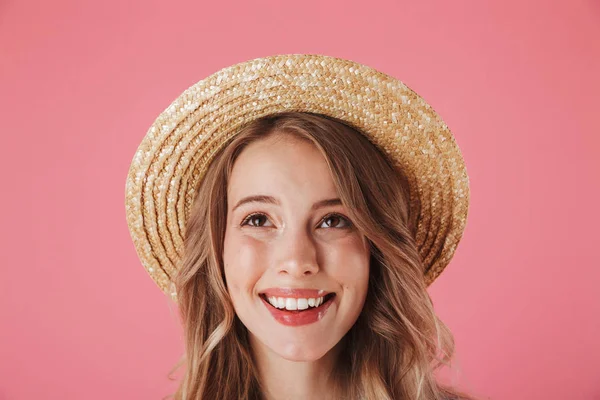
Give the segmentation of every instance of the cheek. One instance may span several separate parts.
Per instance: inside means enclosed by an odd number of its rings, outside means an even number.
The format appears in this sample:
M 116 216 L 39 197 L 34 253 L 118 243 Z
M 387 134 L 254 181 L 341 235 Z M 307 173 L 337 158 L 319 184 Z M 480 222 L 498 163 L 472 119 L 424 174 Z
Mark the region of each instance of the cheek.
M 268 253 L 265 245 L 254 239 L 240 235 L 225 235 L 224 250 L 223 256 L 225 273 L 228 289 L 233 296 L 239 292 L 251 292 L 258 280 L 262 275 L 267 264 L 265 257 Z
M 328 256 L 329 259 L 327 264 L 331 266 L 330 274 L 347 290 L 354 292 L 359 295 L 366 292 L 368 285 L 369 272 L 370 252 L 359 239 L 353 239 L 342 245 L 336 247 L 334 251 L 330 252 Z

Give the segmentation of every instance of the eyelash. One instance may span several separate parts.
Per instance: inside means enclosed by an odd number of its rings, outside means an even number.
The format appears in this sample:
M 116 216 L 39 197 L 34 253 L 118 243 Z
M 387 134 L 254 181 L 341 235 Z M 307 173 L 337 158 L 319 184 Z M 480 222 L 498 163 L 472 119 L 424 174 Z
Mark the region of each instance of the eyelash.
M 349 220 L 349 219 L 342 215 L 338 213 L 331 213 L 323 217 L 319 223 L 320 226 L 323 222 L 332 217 L 336 217 L 345 220 L 345 221 L 347 225 L 346 227 L 337 228 L 333 227 L 332 229 L 349 229 L 352 227 L 352 223 Z M 268 217 L 263 213 L 253 213 L 245 217 L 240 226 L 245 226 L 247 222 L 248 222 L 253 218 L 257 216 L 261 216 Z M 257 228 L 262 228 L 262 226 L 253 226 L 249 225 L 250 227 Z

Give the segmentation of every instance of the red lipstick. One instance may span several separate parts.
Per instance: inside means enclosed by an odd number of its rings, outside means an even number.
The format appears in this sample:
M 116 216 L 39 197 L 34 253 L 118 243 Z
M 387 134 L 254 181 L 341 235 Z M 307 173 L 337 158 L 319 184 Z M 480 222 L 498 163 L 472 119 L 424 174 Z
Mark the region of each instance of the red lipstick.
M 268 289 L 261 294 L 261 299 L 275 320 L 280 323 L 287 326 L 299 326 L 314 323 L 322 319 L 326 312 L 333 302 L 335 294 L 326 292 L 321 290 L 303 289 L 278 289 Z M 311 298 L 324 297 L 322 304 L 317 307 L 310 307 L 304 310 L 289 310 L 276 308 L 268 302 L 265 297 L 272 297 L 301 298 Z
M 327 295 L 329 292 L 323 290 L 311 289 L 303 289 L 281 288 L 269 288 L 260 292 L 268 297 L 274 296 L 277 297 L 302 298 L 315 298 Z

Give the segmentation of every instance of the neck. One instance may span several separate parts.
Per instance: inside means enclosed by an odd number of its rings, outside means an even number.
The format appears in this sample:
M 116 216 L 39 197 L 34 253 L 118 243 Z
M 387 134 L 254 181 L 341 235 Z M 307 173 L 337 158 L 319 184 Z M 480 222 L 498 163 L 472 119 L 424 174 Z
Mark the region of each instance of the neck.
M 313 361 L 290 361 L 275 353 L 250 334 L 250 343 L 254 360 L 258 369 L 259 377 L 265 400 L 272 400 L 286 399 L 290 400 L 303 399 L 330 399 L 334 390 L 333 372 L 343 341 L 341 341 L 323 357 Z

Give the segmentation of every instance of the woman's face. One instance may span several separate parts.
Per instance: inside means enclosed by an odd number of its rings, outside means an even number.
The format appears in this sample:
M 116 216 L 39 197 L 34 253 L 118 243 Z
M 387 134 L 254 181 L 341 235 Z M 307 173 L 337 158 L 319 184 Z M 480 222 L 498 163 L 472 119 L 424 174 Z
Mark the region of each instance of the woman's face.
M 347 210 L 341 204 L 325 159 L 314 145 L 286 134 L 276 135 L 254 142 L 246 147 L 235 162 L 228 188 L 228 213 L 224 244 L 224 267 L 228 289 L 237 315 L 249 331 L 252 343 L 265 346 L 285 359 L 297 361 L 308 361 L 320 359 L 339 342 L 357 320 L 365 300 L 368 286 L 370 253 L 367 239 L 357 231 L 347 217 Z

